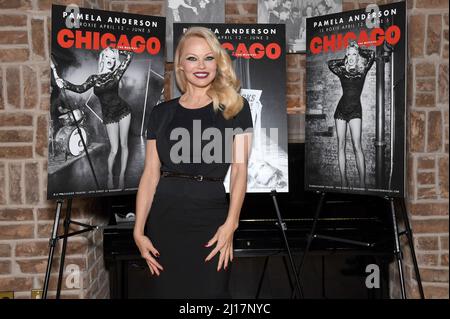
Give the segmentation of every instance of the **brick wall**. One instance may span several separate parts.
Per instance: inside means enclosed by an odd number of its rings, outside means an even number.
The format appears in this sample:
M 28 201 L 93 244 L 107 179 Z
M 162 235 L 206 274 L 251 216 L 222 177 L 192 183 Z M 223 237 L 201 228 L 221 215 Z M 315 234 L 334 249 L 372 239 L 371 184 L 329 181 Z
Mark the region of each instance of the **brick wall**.
M 448 1 L 433 1 L 417 0 L 410 3 L 409 22 L 409 31 L 410 41 L 409 50 L 408 127 L 409 131 L 408 146 L 408 193 L 407 204 L 413 229 L 415 233 L 415 245 L 426 296 L 432 298 L 449 298 L 449 281 L 448 247 L 449 225 L 448 215 L 449 211 L 448 173 L 449 145 L 448 107 L 449 99 L 448 74 L 449 42 Z M 407 251 L 406 258 L 407 262 L 406 273 L 409 279 L 408 286 L 410 294 L 417 296 L 417 286 L 412 274 L 411 260 Z
M 16 298 L 30 298 L 30 289 L 42 289 L 47 262 L 48 240 L 51 234 L 56 203 L 46 200 L 47 169 L 48 113 L 50 102 L 49 42 L 50 38 L 50 10 L 52 1 L 24 0 L 0 0 L 0 291 L 14 290 Z M 109 296 L 109 288 L 107 276 L 103 264 L 101 230 L 73 237 L 69 240 L 66 265 L 73 265 L 80 270 L 80 286 L 68 289 L 64 277 L 62 298 L 105 298 Z M 105 220 L 93 199 L 78 199 L 73 202 L 73 216 L 76 220 L 90 224 L 104 224 Z M 56 285 L 56 275 L 61 244 L 56 250 L 49 295 L 54 297 Z M 104 1 L 58 1 L 59 4 L 76 3 L 82 6 L 95 5 L 100 8 L 104 8 Z
M 17 298 L 29 298 L 31 289 L 41 289 L 45 268 L 55 203 L 46 199 L 47 131 L 47 115 L 49 104 L 49 66 L 50 0 L 0 0 L 0 290 L 15 290 Z M 410 32 L 409 46 L 408 129 L 408 208 L 415 235 L 415 244 L 427 298 L 448 298 L 448 137 L 448 2 L 444 0 L 408 0 Z M 102 237 L 100 232 L 83 235 L 70 240 L 67 263 L 79 265 L 83 279 L 81 289 L 63 289 L 63 296 L 79 298 L 104 298 L 108 296 L 108 282 L 102 259 Z M 305 56 L 301 54 L 289 54 L 287 60 L 287 112 L 292 114 L 305 112 Z M 65 0 L 52 2 L 60 4 L 76 3 L 80 6 L 152 15 L 164 15 L 164 1 Z M 226 22 L 257 23 L 257 0 L 226 0 Z M 94 200 L 74 200 L 74 218 L 89 223 L 105 223 Z M 417 286 L 413 277 L 410 256 L 405 248 L 406 272 L 409 296 L 417 297 Z M 344 0 L 344 11 L 364 7 L 372 1 Z M 173 64 L 166 64 L 166 93 L 169 98 Z M 398 298 L 398 283 L 394 266 L 392 268 L 391 295 Z M 50 288 L 54 290 L 55 282 L 53 277 Z M 377 1 L 380 5 L 392 1 Z

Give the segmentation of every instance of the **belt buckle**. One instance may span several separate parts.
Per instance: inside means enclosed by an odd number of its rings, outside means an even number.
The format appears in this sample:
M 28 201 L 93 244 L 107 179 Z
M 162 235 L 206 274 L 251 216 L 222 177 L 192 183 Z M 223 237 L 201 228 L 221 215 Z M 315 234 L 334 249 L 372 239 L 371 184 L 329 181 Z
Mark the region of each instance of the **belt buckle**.
M 196 175 L 195 178 L 197 181 L 203 181 L 203 175 Z

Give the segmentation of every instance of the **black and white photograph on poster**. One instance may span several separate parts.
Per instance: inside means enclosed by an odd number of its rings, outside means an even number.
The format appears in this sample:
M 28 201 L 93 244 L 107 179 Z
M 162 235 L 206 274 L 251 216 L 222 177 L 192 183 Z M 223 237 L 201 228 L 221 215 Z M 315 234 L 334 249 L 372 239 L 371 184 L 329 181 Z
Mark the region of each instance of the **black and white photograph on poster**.
M 47 198 L 58 198 L 80 196 L 106 196 L 132 193 L 136 192 L 143 169 L 145 154 L 145 141 L 147 123 L 152 107 L 161 101 L 163 95 L 164 67 L 165 18 L 81 8 L 74 5 L 66 6 L 52 5 L 51 85 L 48 166 L 48 177 Z
M 307 19 L 308 43 L 306 62 L 307 90 L 307 101 L 305 141 L 305 188 L 311 190 L 402 197 L 405 188 L 405 120 L 406 72 L 406 8 L 405 1 L 382 6 L 370 5 L 365 9 Z
M 213 31 L 222 45 L 229 53 L 237 76 L 240 81 L 241 87 L 240 94 L 249 101 L 253 123 L 253 142 L 251 154 L 249 159 L 247 192 L 254 193 L 262 193 L 274 190 L 278 192 L 288 192 L 288 157 L 287 148 L 288 144 L 287 121 L 285 94 L 286 74 L 284 33 L 285 25 L 222 24 L 183 24 L 174 24 L 174 40 L 175 48 L 180 36 L 191 26 L 203 26 Z M 224 182 L 225 189 L 229 193 L 230 171 L 229 169 Z M 173 98 L 180 96 L 180 92 L 173 83 Z
M 166 18 L 167 16 L 166 24 L 166 43 L 167 53 L 166 51 L 167 62 L 173 62 L 173 23 L 225 23 L 225 0 L 166 0 Z
M 286 44 L 288 53 L 294 53 L 305 52 L 306 48 L 306 18 L 330 14 L 337 13 L 342 11 L 342 0 L 258 0 L 258 14 L 257 19 L 258 23 L 280 23 L 286 25 Z

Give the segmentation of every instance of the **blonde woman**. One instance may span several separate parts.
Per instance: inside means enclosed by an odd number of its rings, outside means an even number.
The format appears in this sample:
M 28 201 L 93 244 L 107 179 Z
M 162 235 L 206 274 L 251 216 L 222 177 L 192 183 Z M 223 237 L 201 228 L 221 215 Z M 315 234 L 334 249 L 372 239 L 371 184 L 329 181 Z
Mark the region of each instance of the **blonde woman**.
M 124 189 L 124 180 L 128 158 L 128 137 L 131 118 L 131 107 L 119 96 L 119 86 L 121 78 L 131 62 L 132 53 L 128 51 L 120 51 L 113 48 L 107 47 L 99 54 L 98 69 L 98 74 L 91 75 L 83 84 L 77 85 L 71 83 L 59 77 L 56 78 L 56 83 L 59 87 L 82 94 L 94 86 L 94 93 L 99 99 L 102 111 L 103 124 L 105 124 L 110 144 L 110 152 L 108 158 L 108 178 L 107 185 L 109 189 L 114 188 L 113 181 L 113 166 L 118 152 L 119 142 L 121 149 L 121 166 L 119 178 L 118 188 Z M 120 54 L 124 55 L 125 59 L 121 63 L 119 58 Z
M 361 143 L 362 129 L 362 114 L 361 95 L 364 85 L 366 76 L 375 61 L 375 51 L 365 48 L 360 47 L 355 41 L 350 41 L 346 49 L 345 58 L 336 60 L 329 60 L 328 65 L 330 70 L 339 77 L 341 84 L 343 93 L 335 110 L 334 116 L 337 135 L 338 149 L 338 160 L 341 179 L 341 187 L 349 187 L 346 172 L 346 153 L 345 155 L 347 124 L 350 127 L 352 142 L 355 154 L 357 167 L 359 174 L 359 187 L 366 188 L 365 177 L 365 159 Z
M 140 181 L 136 203 L 136 221 L 134 231 L 134 239 L 152 274 L 150 295 L 156 298 L 229 298 L 228 281 L 233 254 L 233 235 L 238 226 L 240 212 L 246 191 L 248 158 L 250 153 L 252 133 L 252 119 L 248 102 L 238 94 L 239 84 L 231 64 L 230 58 L 222 48 L 213 33 L 206 28 L 192 27 L 184 34 L 179 43 L 174 58 L 174 64 L 178 86 L 183 93 L 181 97 L 155 106 L 150 116 L 147 134 L 147 145 L 144 171 Z M 227 201 L 223 181 L 231 163 L 230 202 Z M 229 135 L 230 130 L 235 130 Z

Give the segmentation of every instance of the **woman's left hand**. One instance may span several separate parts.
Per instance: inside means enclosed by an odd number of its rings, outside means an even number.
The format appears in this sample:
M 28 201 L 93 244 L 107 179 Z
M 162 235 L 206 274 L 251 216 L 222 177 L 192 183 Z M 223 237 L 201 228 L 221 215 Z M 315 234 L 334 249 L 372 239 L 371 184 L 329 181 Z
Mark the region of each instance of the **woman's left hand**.
M 217 243 L 216 246 L 207 257 L 204 262 L 211 260 L 219 251 L 220 255 L 217 270 L 218 272 L 222 267 L 226 270 L 229 262 L 232 262 L 233 258 L 233 238 L 236 227 L 228 223 L 224 223 L 223 225 L 219 227 L 215 235 L 209 241 L 204 247 L 211 247 L 215 243 Z

